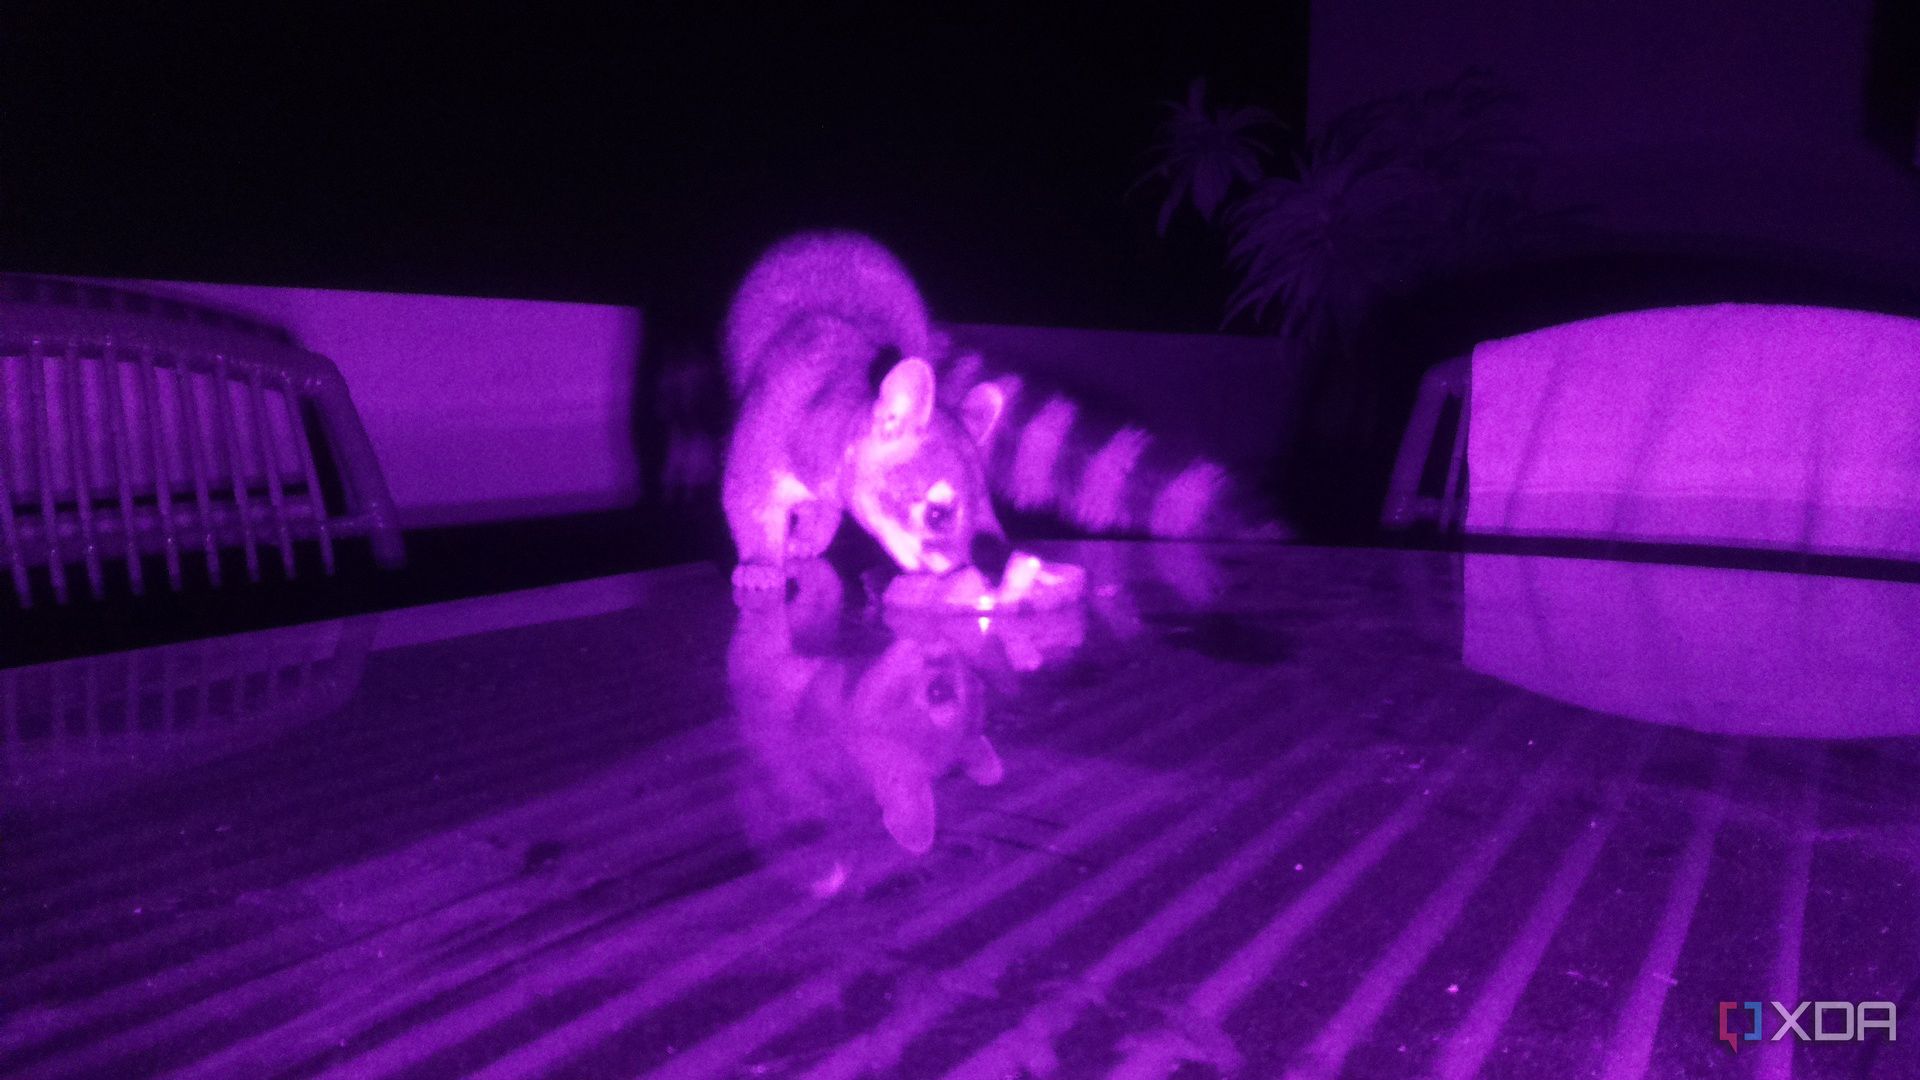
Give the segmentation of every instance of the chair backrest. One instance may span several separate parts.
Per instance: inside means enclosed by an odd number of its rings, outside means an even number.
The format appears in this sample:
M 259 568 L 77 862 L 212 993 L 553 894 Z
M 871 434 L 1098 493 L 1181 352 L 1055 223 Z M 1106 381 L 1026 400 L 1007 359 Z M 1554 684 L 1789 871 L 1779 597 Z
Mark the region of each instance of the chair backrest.
M 1479 535 L 1770 550 L 1829 556 L 1920 561 L 1920 320 L 1838 309 L 1768 305 L 1725 304 L 1632 312 L 1566 324 L 1479 345 L 1471 357 L 1443 363 L 1428 374 L 1406 430 L 1381 520 L 1389 529 L 1432 525 Z
M 1432 367 L 1424 376 L 1400 445 L 1382 513 L 1383 526 L 1401 531 L 1428 525 L 1446 533 L 1458 530 L 1465 518 L 1465 482 L 1467 421 L 1471 371 L 1469 357 L 1459 357 Z
M 222 585 L 221 552 L 240 552 L 249 581 L 260 582 L 264 548 L 289 580 L 300 572 L 296 549 L 315 549 L 321 570 L 333 573 L 336 541 L 366 537 L 381 566 L 399 565 L 403 552 L 384 478 L 338 371 L 329 360 L 278 339 L 270 328 L 160 307 L 144 312 L 121 296 L 109 304 L 86 305 L 8 287 L 0 300 L 0 553 L 20 605 L 31 606 L 41 589 L 66 604 L 77 589 L 71 581 L 76 566 L 96 600 L 108 593 L 107 563 L 120 563 L 132 594 L 145 594 L 148 558 L 163 566 L 169 587 L 178 592 L 201 565 L 209 585 Z
M 0 273 L 0 302 L 68 307 L 154 316 L 167 321 L 213 327 L 287 346 L 299 343 L 286 327 L 191 301 L 88 280 L 78 280 L 23 273 Z
M 1920 320 L 1850 310 L 1772 305 L 1723 304 L 1632 312 L 1576 322 L 1477 346 L 1471 359 L 1466 530 L 1474 535 L 1605 540 L 1920 561 Z

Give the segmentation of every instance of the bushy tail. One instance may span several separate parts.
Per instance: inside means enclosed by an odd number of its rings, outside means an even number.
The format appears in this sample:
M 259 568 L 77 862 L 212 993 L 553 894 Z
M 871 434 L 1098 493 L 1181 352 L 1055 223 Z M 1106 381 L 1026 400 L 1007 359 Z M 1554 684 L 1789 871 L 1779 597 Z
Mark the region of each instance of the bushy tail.
M 928 343 L 928 322 L 924 304 L 910 277 L 890 252 L 868 236 L 849 232 L 814 232 L 793 236 L 775 245 L 760 258 L 735 294 L 725 325 L 724 346 L 730 385 L 737 395 L 752 381 L 777 335 L 803 317 L 824 317 L 854 326 L 878 347 L 892 346 L 907 356 L 925 356 Z
M 956 402 L 980 382 L 995 381 L 1008 399 L 987 451 L 987 478 L 996 495 L 1017 512 L 1049 514 L 1092 535 L 1225 540 L 1287 540 L 1294 534 L 1233 471 L 1215 460 L 1174 447 L 1141 428 L 1091 410 L 1062 392 L 1052 391 L 1018 375 L 991 370 L 978 354 L 962 353 L 941 362 L 942 392 Z

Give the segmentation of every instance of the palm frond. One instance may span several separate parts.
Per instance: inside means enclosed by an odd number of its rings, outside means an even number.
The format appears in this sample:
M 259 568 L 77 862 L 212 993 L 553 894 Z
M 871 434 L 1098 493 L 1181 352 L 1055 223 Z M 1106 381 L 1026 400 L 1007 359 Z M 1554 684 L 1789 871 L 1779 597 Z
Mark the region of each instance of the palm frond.
M 1460 269 L 1552 234 L 1566 224 L 1563 216 L 1543 214 L 1532 208 L 1532 184 L 1539 148 L 1516 124 L 1517 98 L 1483 72 L 1470 71 L 1445 86 L 1367 102 L 1335 118 L 1295 159 L 1295 177 L 1262 180 L 1228 213 L 1229 256 L 1241 279 L 1229 301 L 1227 318 L 1277 319 L 1279 332 L 1319 344 L 1336 344 L 1349 337 L 1372 304 L 1429 276 Z
M 1190 203 L 1202 219 L 1212 223 L 1236 183 L 1254 183 L 1264 175 L 1264 160 L 1274 152 L 1266 134 L 1284 131 L 1284 126 L 1270 111 L 1255 106 L 1213 107 L 1208 106 L 1205 79 L 1194 79 L 1183 102 L 1166 102 L 1166 115 L 1158 127 L 1152 149 L 1153 163 L 1128 191 L 1158 179 L 1168 186 L 1156 219 L 1156 231 L 1164 236 L 1179 208 Z

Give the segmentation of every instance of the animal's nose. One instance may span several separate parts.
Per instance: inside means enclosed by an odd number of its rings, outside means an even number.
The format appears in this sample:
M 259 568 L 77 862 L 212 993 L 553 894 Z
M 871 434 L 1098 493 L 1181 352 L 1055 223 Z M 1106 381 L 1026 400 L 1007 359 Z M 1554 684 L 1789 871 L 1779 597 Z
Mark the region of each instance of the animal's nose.
M 1011 552 L 1010 546 L 1004 538 L 996 534 L 983 532 L 973 535 L 970 545 L 970 560 L 993 585 L 997 586 L 1001 583 Z

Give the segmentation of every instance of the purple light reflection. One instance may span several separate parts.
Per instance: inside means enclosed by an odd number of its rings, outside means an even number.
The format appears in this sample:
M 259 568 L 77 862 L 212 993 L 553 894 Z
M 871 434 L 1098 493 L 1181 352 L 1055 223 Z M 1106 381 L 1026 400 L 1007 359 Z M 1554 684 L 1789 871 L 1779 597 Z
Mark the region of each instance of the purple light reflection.
M 1465 557 L 1464 659 L 1467 666 L 1544 695 L 1596 711 L 1709 733 L 1831 739 L 1920 735 L 1920 585 L 1746 570 L 1471 553 Z

